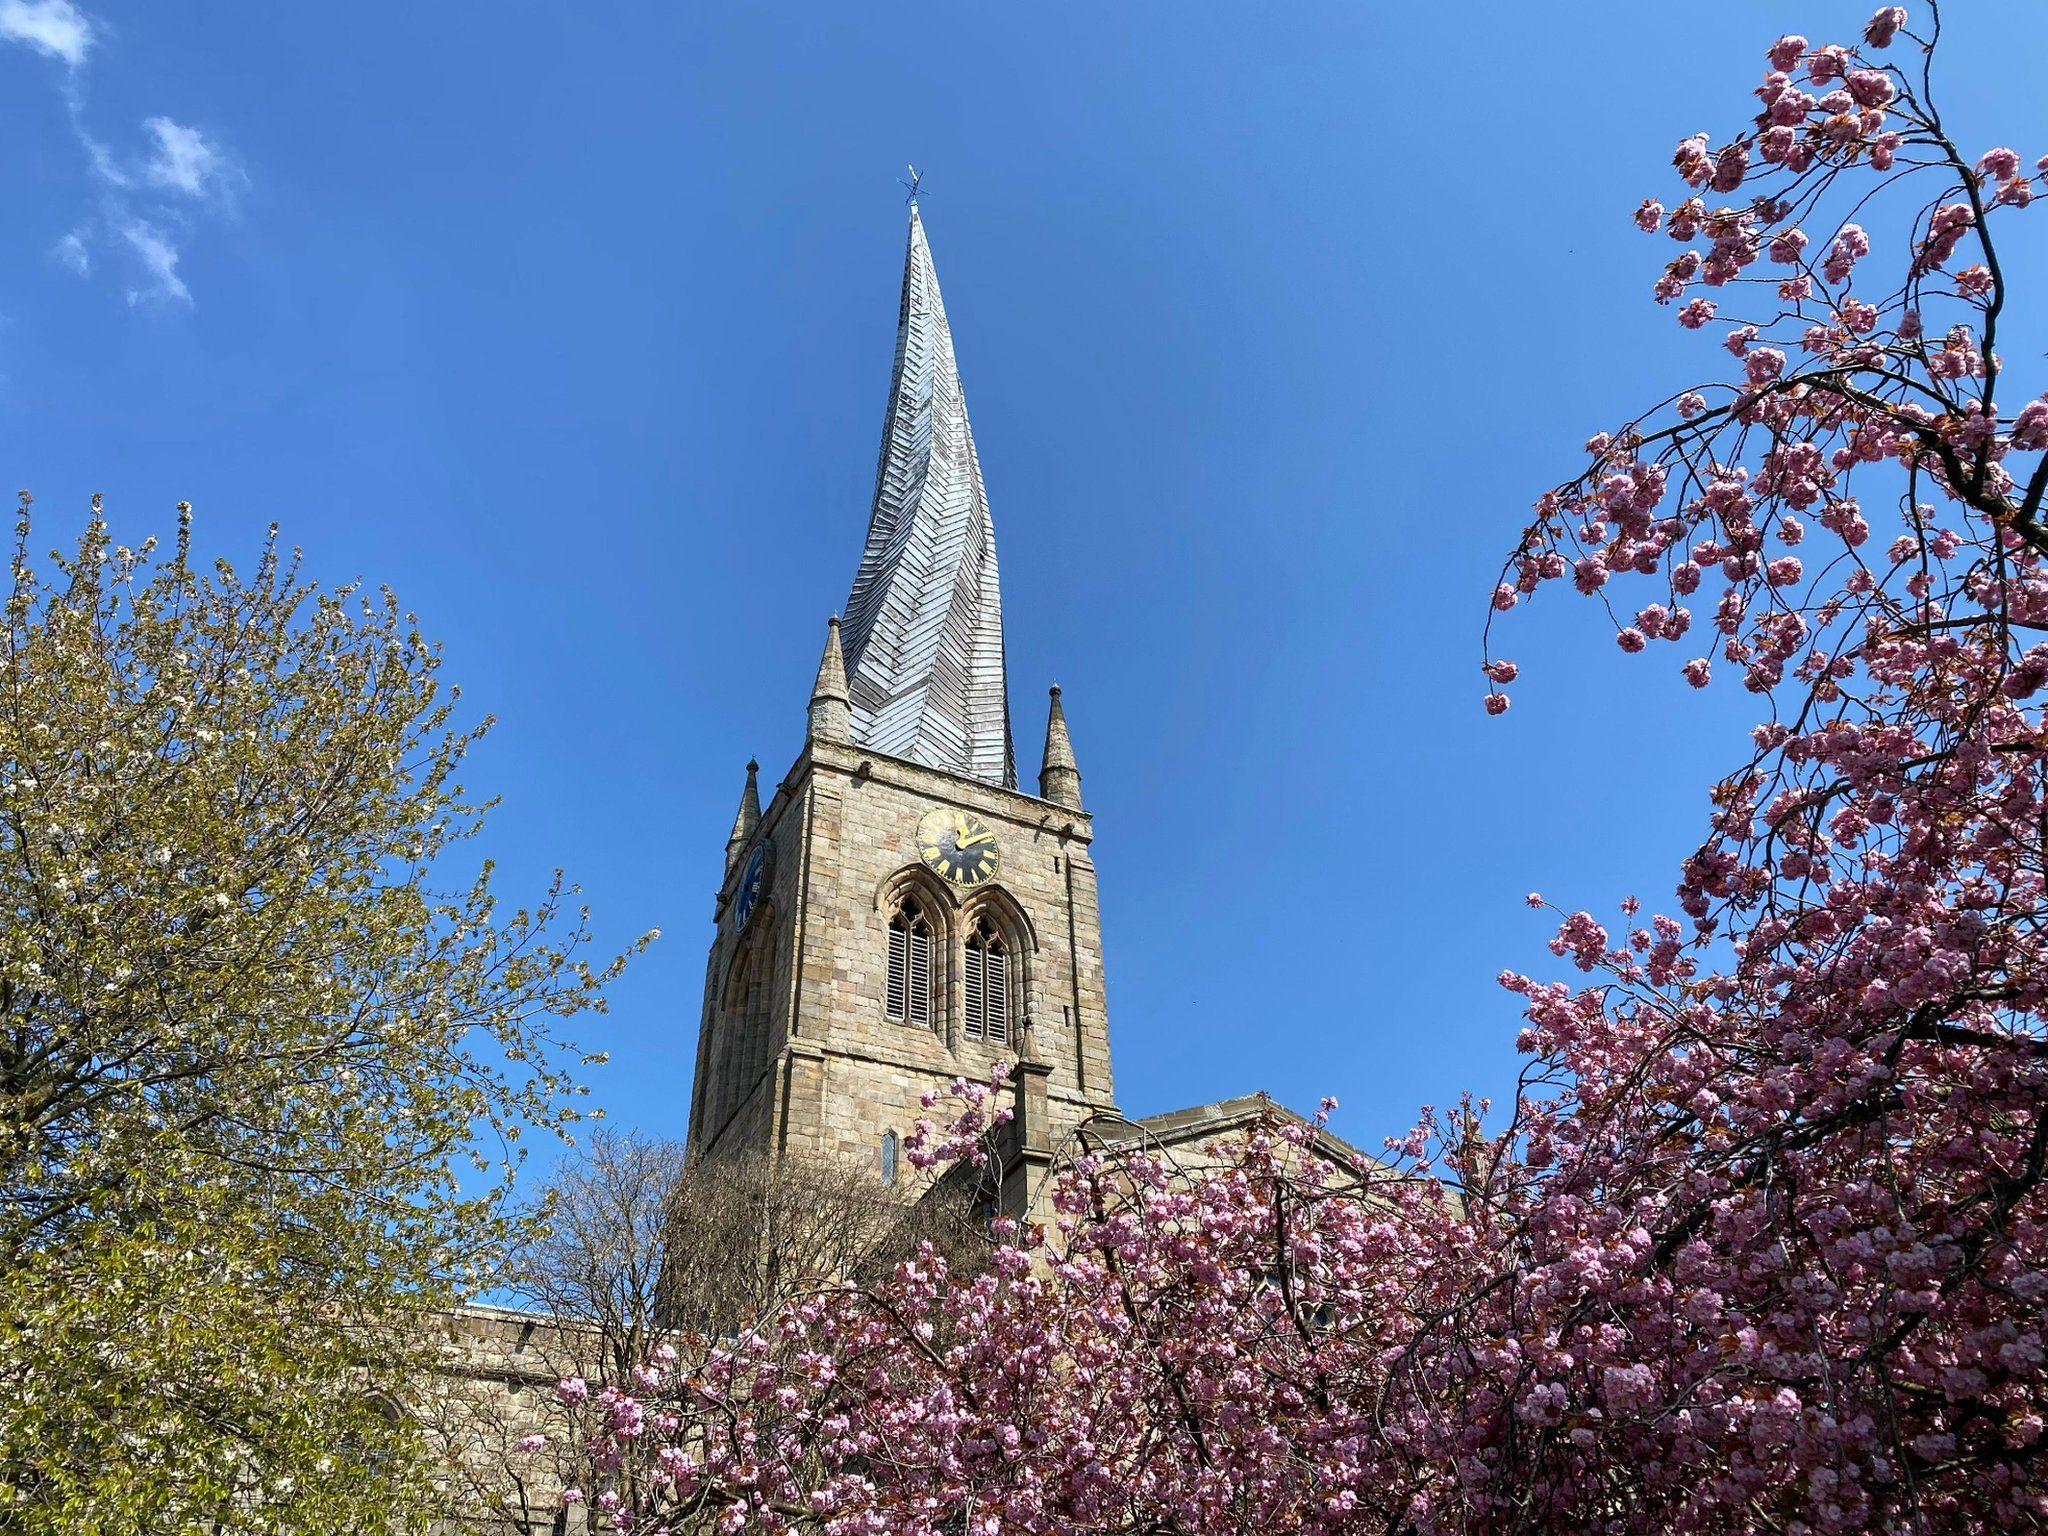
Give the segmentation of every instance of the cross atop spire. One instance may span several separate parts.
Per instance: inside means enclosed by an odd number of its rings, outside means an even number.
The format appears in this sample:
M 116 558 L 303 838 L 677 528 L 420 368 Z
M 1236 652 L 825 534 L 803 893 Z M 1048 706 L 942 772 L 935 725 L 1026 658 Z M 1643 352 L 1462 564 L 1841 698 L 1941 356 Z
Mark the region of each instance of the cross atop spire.
M 870 525 L 841 632 L 855 743 L 942 770 L 1011 788 L 1016 784 L 1007 697 L 999 583 L 993 531 L 944 307 L 928 244 L 913 195 L 896 349 Z

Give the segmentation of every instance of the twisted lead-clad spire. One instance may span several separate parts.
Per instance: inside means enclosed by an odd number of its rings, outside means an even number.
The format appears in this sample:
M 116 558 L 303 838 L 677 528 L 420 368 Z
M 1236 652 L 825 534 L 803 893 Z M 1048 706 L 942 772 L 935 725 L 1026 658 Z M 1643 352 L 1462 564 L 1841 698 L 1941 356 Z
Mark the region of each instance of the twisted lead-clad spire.
M 946 315 L 923 226 L 913 203 L 894 365 L 870 526 L 842 631 L 854 741 L 880 752 L 1014 789 L 1016 782 L 1007 698 L 998 570 L 990 515 L 967 414 Z

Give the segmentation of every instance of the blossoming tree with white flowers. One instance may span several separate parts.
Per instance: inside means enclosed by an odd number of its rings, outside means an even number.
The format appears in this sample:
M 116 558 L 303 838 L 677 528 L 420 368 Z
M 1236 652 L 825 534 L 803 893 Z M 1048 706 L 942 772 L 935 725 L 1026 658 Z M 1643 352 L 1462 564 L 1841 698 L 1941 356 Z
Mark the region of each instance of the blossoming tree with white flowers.
M 317 589 L 272 542 L 249 571 L 196 562 L 183 516 L 172 551 L 115 547 L 97 505 L 73 554 L 34 557 L 26 497 L 0 605 L 0 1202 L 0 1529 L 105 1536 L 173 1532 L 395 1532 L 435 1520 L 428 1455 L 402 1405 L 434 1358 L 426 1317 L 484 1280 L 515 1225 L 504 1198 L 522 1130 L 563 1128 L 575 1116 L 582 1055 L 561 1037 L 564 1019 L 596 1005 L 615 966 L 584 965 L 585 930 L 559 884 L 535 908 L 500 911 L 487 865 L 443 884 L 483 813 L 455 780 L 477 731 L 456 728 L 437 653 L 390 595 Z

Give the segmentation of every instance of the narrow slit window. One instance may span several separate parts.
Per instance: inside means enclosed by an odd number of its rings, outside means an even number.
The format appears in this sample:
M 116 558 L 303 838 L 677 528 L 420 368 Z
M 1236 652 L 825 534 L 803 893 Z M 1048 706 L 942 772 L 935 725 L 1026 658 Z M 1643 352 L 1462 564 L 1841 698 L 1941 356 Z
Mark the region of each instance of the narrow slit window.
M 898 1137 L 892 1129 L 884 1133 L 881 1144 L 881 1181 L 884 1186 L 893 1186 L 897 1177 L 898 1147 Z
M 1008 1038 L 1009 994 L 1008 957 L 1002 941 L 984 921 L 970 935 L 966 949 L 964 970 L 965 992 L 964 1024 L 967 1035 L 1001 1043 Z

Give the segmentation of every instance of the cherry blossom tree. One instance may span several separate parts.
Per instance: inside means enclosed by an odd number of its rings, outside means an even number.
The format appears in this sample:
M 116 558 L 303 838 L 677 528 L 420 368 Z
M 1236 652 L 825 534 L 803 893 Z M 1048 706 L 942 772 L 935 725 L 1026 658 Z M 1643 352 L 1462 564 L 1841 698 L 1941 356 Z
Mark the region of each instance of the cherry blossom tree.
M 659 1347 L 626 1383 L 562 1382 L 562 1399 L 580 1412 L 590 1481 L 577 1493 L 611 1529 L 882 1532 L 1342 1530 L 1413 1523 L 1416 1436 L 1434 1441 L 1434 1421 L 1402 1404 L 1403 1425 L 1388 1418 L 1411 1318 L 1449 1310 L 1468 1272 L 1454 1245 L 1419 1240 L 1447 1229 L 1457 1198 L 1443 1181 L 1320 1154 L 1321 1126 L 1274 1114 L 1211 1167 L 1183 1168 L 1155 1147 L 1090 1143 L 1067 1163 L 1050 1197 L 1050 1226 L 999 1222 L 971 1279 L 930 1244 L 881 1282 L 861 1287 L 825 1277 L 705 1355 L 694 1337 Z M 925 1121 L 905 1144 L 913 1163 L 959 1171 L 984 1168 L 1001 1075 L 990 1084 L 956 1082 L 957 1116 L 942 1133 Z
M 871 1286 L 823 1284 L 722 1343 L 698 1370 L 653 1358 L 626 1384 L 565 1383 L 594 1448 L 584 1493 L 617 1528 L 880 1532 L 1985 1532 L 2047 1525 L 2048 1121 L 2048 813 L 2041 690 L 2048 685 L 2048 398 L 2015 398 L 1997 335 L 2008 295 L 1998 244 L 2036 192 L 2019 153 L 1957 145 L 1934 106 L 1936 11 L 1885 7 L 1846 45 L 1780 38 L 1738 132 L 1681 142 L 1672 204 L 1644 201 L 1635 224 L 1679 243 L 1652 296 L 1725 353 L 1709 377 L 1590 440 L 1586 469 L 1542 498 L 1491 599 L 1496 622 L 1561 581 L 1601 604 L 1625 653 L 1671 657 L 1691 685 L 1740 682 L 1764 716 L 1739 767 L 1713 786 L 1707 841 L 1683 864 L 1672 914 L 1562 914 L 1552 952 L 1585 974 L 1579 984 L 1504 974 L 1526 1011 L 1527 1069 L 1501 1126 L 1484 1130 L 1485 1104 L 1428 1114 L 1378 1162 L 1327 1157 L 1316 1128 L 1277 1115 L 1211 1167 L 1186 1170 L 1127 1140 L 1085 1145 L 1056 1182 L 1050 1229 L 998 1229 L 990 1268 L 963 1282 L 930 1253 Z M 961 1084 L 958 1120 L 917 1139 L 918 1157 L 974 1167 L 997 1115 L 994 1085 Z M 1489 651 L 1487 709 L 1505 711 L 1516 664 Z
M 1523 1504 L 1522 1523 L 1715 1530 L 2008 1528 L 2043 1518 L 2043 1178 L 2048 1162 L 2048 1043 L 2043 1030 L 2044 719 L 2048 624 L 2048 399 L 2012 402 L 1998 331 L 2008 294 L 1998 244 L 2036 191 L 2011 148 L 1965 152 L 1945 131 L 1932 91 L 1937 12 L 1916 32 L 1902 7 L 1885 7 L 1854 46 L 1774 43 L 1752 122 L 1724 142 L 1689 137 L 1674 155 L 1684 194 L 1639 208 L 1636 223 L 1681 245 L 1653 289 L 1683 327 L 1715 332 L 1729 359 L 1713 378 L 1590 440 L 1586 471 L 1542 498 L 1493 602 L 1504 613 L 1558 581 L 1604 604 L 1625 653 L 1676 655 L 1695 687 L 1721 669 L 1757 697 L 1764 714 L 1747 761 L 1713 788 L 1710 836 L 1682 868 L 1677 913 L 1608 930 L 1583 911 L 1566 917 L 1551 948 L 1598 979 L 1585 988 L 1504 977 L 1527 1000 L 1532 1071 L 1507 1153 L 1519 1155 L 1498 1212 L 1518 1236 L 1496 1377 L 1461 1410 L 1485 1421 L 1481 1511 Z M 1516 668 L 1488 660 L 1496 712 Z

